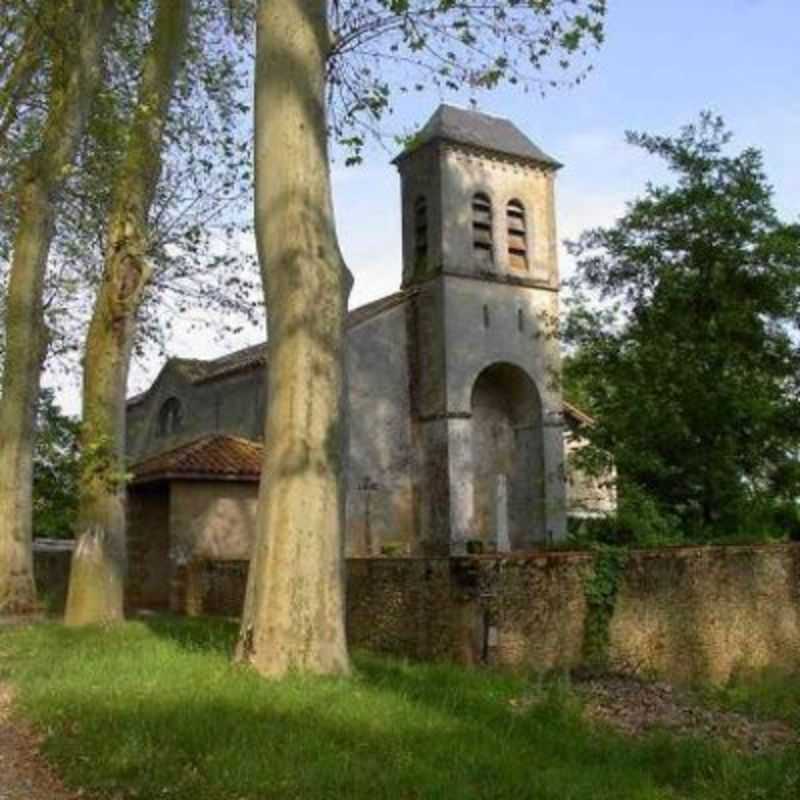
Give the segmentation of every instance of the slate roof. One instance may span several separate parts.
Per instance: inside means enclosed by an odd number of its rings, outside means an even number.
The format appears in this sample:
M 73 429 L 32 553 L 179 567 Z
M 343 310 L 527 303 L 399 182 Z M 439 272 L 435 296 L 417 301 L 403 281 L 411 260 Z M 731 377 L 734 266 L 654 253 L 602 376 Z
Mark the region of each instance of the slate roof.
M 197 383 L 215 379 L 234 372 L 264 365 L 266 361 L 266 355 L 267 347 L 266 343 L 260 343 L 225 355 L 216 359 L 205 362 L 204 373 L 193 380 Z
M 169 365 L 193 383 L 201 383 L 213 380 L 238 372 L 265 365 L 267 360 L 267 343 L 259 343 L 211 360 L 186 359 L 174 357 L 168 360 L 165 366 Z M 349 312 L 347 319 L 347 327 L 351 328 L 369 320 L 394 307 L 400 305 L 416 293 L 416 289 L 396 292 L 361 306 Z M 143 401 L 155 384 L 148 389 L 127 399 L 127 407 L 133 406 Z
M 207 435 L 145 459 L 131 467 L 134 484 L 172 478 L 259 480 L 263 451 L 262 444 L 236 436 L 217 434 Z
M 480 112 L 460 108 L 442 103 L 415 138 L 410 146 L 395 158 L 396 163 L 425 144 L 437 140 L 470 146 L 511 156 L 525 160 L 547 165 L 553 168 L 560 168 L 562 164 L 544 152 L 509 120 Z

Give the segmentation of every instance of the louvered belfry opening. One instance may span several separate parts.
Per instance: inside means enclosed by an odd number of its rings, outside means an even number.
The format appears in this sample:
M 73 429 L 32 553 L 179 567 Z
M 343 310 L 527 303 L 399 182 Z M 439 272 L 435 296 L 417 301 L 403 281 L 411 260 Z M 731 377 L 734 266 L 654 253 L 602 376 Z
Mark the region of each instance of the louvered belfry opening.
M 493 263 L 492 212 L 491 200 L 485 193 L 476 193 L 473 198 L 472 204 L 473 246 L 474 254 L 478 263 L 490 267 Z
M 527 235 L 525 209 L 521 202 L 512 199 L 507 205 L 507 228 L 509 264 L 512 269 L 524 271 L 528 269 Z
M 428 224 L 427 203 L 425 197 L 420 196 L 416 200 L 414 206 L 414 242 L 415 266 L 419 269 L 424 270 L 427 265 L 428 255 Z

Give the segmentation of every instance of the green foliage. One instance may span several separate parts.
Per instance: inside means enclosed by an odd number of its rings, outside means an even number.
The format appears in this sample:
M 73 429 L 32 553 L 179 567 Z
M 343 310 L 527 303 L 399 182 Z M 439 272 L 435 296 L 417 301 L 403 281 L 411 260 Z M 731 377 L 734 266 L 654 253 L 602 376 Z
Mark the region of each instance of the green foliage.
M 157 268 L 146 294 L 137 327 L 137 354 L 164 351 L 176 317 L 192 312 L 193 325 L 212 327 L 216 334 L 230 333 L 235 324 L 225 313 L 235 315 L 236 321 L 263 322 L 255 261 L 242 246 L 252 228 L 252 134 L 250 109 L 253 32 L 253 1 L 193 0 L 189 40 L 164 133 L 163 168 L 148 222 L 151 229 L 144 257 Z M 46 369 L 75 370 L 103 264 L 109 211 L 132 130 L 144 53 L 151 39 L 156 0 L 127 0 L 117 3 L 119 13 L 103 57 L 103 83 L 94 99 L 83 144 L 69 173 L 59 207 L 45 290 L 45 319 L 51 334 Z M 58 61 L 63 45 L 70 49 L 76 36 L 42 29 L 41 8 L 69 9 L 75 2 L 37 3 L 10 0 L 14 25 L 0 37 L 0 283 L 5 283 L 17 213 L 13 200 L 21 163 L 39 143 L 50 64 Z M 2 102 L 8 71 L 21 52 L 27 29 L 39 31 L 37 66 L 8 116 Z
M 571 0 L 567 3 L 532 0 L 502 0 L 473 4 L 457 0 L 340 0 L 331 4 L 330 25 L 333 44 L 329 67 L 331 130 L 337 142 L 350 152 L 346 163 L 360 163 L 365 134 L 381 136 L 381 121 L 389 114 L 397 98 L 434 89 L 440 93 L 467 90 L 476 95 L 505 83 L 541 93 L 564 84 L 580 83 L 591 69 L 587 56 L 603 42 L 606 0 Z
M 705 114 L 674 138 L 630 133 L 627 141 L 664 160 L 676 178 L 672 185 L 649 186 L 613 227 L 586 231 L 569 249 L 579 258 L 565 333 L 572 350 L 565 375 L 566 383 L 598 421 L 585 432 L 591 444 L 577 456 L 592 471 L 613 459 L 621 478 L 620 497 L 651 530 L 644 539 L 667 532 L 659 522 L 652 531 L 655 513 L 666 517 L 670 529 L 676 517 L 686 538 L 705 541 L 754 535 L 760 527 L 766 529 L 793 505 L 800 489 L 800 358 L 797 329 L 800 300 L 800 225 L 784 223 L 776 216 L 760 153 L 753 149 L 728 155 L 729 134 L 721 119 Z
M 607 544 L 595 544 L 592 548 L 594 556 L 591 570 L 584 576 L 584 594 L 587 605 L 587 612 L 584 629 L 583 652 L 584 663 L 589 669 L 604 670 L 608 665 L 608 650 L 610 638 L 609 626 L 614 613 L 620 581 L 629 559 L 629 553 L 626 548 Z
M 640 547 L 655 547 L 679 544 L 683 541 L 681 521 L 658 504 L 656 500 L 635 484 L 623 482 L 617 486 L 618 493 L 617 514 L 605 517 L 593 518 L 570 521 L 570 541 L 576 547 L 590 547 L 595 544 Z
M 33 496 L 33 528 L 35 537 L 50 538 L 72 538 L 77 512 L 78 486 L 78 440 L 79 422 L 63 414 L 54 399 L 52 390 L 41 391 L 37 419 L 38 427 L 34 457 Z
M 45 733 L 44 750 L 70 784 L 99 795 L 184 800 L 327 798 L 503 800 L 526 798 L 585 800 L 743 800 L 756 797 L 795 800 L 800 772 L 798 749 L 750 758 L 719 746 L 710 735 L 703 740 L 674 738 L 667 733 L 632 739 L 584 721 L 577 696 L 566 680 L 529 679 L 445 665 L 412 664 L 365 654 L 356 657 L 357 674 L 347 681 L 294 676 L 283 681 L 264 682 L 253 672 L 229 663 L 237 626 L 223 621 L 154 619 L 113 628 L 66 629 L 57 625 L 40 625 L 0 633 L 0 679 L 13 683 L 20 710 Z

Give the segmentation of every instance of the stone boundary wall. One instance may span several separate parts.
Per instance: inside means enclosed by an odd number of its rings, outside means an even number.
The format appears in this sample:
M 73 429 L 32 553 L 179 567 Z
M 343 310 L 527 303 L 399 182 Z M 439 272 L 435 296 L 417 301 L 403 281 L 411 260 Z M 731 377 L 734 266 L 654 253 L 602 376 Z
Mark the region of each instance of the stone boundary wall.
M 587 620 L 590 613 L 583 587 L 595 571 L 593 554 L 552 551 L 545 553 L 446 559 L 351 560 L 348 564 L 348 627 L 351 645 L 422 659 L 443 659 L 539 671 L 580 668 L 587 656 Z M 606 667 L 613 670 L 682 682 L 698 681 L 725 682 L 737 672 L 770 668 L 800 670 L 800 544 L 668 548 L 632 551 L 618 584 L 613 612 L 606 622 Z
M 348 560 L 347 625 L 351 646 L 422 660 L 443 660 L 537 671 L 574 669 L 585 663 L 589 614 L 583 585 L 594 574 L 594 555 L 584 552 L 549 551 L 523 554 L 470 556 L 449 558 L 365 558 Z M 800 544 L 753 546 L 690 547 L 632 551 L 620 579 L 613 613 L 606 622 L 608 668 L 681 682 L 702 680 L 724 683 L 737 672 L 767 668 L 800 670 Z M 179 589 L 175 608 L 194 613 L 240 615 L 246 582 L 246 561 L 204 562 L 189 570 Z M 40 591 L 53 591 L 46 574 L 61 584 L 62 570 L 44 572 L 37 553 Z

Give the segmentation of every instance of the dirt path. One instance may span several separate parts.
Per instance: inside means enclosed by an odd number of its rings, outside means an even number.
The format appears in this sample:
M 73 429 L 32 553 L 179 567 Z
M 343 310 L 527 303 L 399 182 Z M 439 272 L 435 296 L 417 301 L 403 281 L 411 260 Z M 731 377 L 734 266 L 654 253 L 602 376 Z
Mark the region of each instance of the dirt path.
M 39 752 L 39 740 L 29 727 L 11 718 L 12 691 L 7 684 L 0 683 L 0 800 L 74 800 L 85 796 L 80 792 L 70 792 L 47 765 Z

